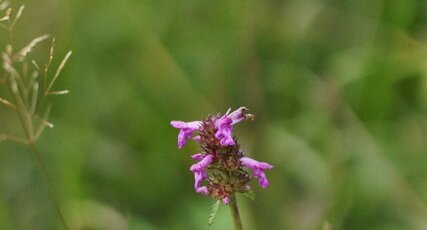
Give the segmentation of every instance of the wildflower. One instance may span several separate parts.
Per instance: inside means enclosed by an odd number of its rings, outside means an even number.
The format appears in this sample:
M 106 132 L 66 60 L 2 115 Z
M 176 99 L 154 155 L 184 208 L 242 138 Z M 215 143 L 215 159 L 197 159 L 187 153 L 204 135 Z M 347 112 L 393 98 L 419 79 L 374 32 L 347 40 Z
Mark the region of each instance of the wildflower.
M 195 180 L 194 185 L 196 192 L 213 198 L 217 200 L 221 200 L 224 204 L 229 204 L 232 196 L 234 198 L 234 193 L 239 192 L 243 193 L 250 192 L 249 182 L 253 177 L 258 179 L 259 184 L 264 188 L 269 187 L 269 182 L 266 177 L 265 170 L 273 168 L 273 166 L 267 163 L 257 161 L 245 156 L 246 155 L 233 135 L 233 126 L 245 120 L 253 120 L 254 116 L 247 113 L 248 109 L 245 107 L 242 107 L 230 113 L 230 110 L 222 115 L 221 114 L 208 116 L 205 120 L 188 122 L 178 121 L 172 121 L 171 124 L 174 128 L 180 129 L 178 136 L 178 149 L 182 148 L 186 143 L 188 139 L 192 139 L 198 142 L 200 146 L 201 152 L 191 156 L 192 159 L 199 161 L 190 167 L 190 171 L 194 173 Z M 245 170 L 246 168 L 252 170 L 252 174 Z

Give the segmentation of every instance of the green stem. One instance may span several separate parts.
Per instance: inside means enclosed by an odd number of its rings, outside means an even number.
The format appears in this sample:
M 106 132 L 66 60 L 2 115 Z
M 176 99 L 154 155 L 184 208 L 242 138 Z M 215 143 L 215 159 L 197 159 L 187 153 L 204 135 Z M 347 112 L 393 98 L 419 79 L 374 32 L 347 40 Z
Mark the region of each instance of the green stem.
M 33 143 L 28 144 L 31 148 L 35 156 L 37 164 L 38 164 L 41 169 L 44 178 L 47 185 L 47 189 L 50 197 L 54 205 L 64 229 L 66 230 L 70 229 L 67 226 L 64 216 L 60 208 L 59 203 L 54 193 L 53 189 L 53 185 L 49 175 L 45 166 L 44 161 L 41 154 L 38 151 L 35 144 Z
M 229 206 L 233 221 L 235 229 L 236 230 L 243 230 L 243 228 L 239 212 L 237 204 L 237 201 L 234 193 L 230 195 L 230 201 Z

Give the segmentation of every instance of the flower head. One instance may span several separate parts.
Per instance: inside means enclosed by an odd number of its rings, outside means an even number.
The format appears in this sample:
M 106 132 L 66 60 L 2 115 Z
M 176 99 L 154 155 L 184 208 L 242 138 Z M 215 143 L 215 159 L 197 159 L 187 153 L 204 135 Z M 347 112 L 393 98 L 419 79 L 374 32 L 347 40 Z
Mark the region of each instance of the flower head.
M 240 108 L 230 113 L 230 110 L 222 115 L 216 115 L 210 116 L 202 121 L 185 122 L 181 121 L 172 121 L 171 125 L 175 128 L 181 129 L 178 135 L 178 148 L 182 148 L 188 139 L 192 139 L 198 142 L 200 146 L 201 152 L 190 156 L 195 160 L 199 160 L 189 168 L 194 174 L 195 181 L 194 186 L 196 192 L 213 198 L 218 200 L 222 200 L 224 204 L 230 203 L 230 195 L 237 192 L 245 193 L 250 191 L 249 181 L 254 177 L 258 179 L 259 184 L 264 188 L 268 186 L 269 182 L 266 177 L 265 170 L 273 168 L 273 166 L 264 162 L 259 162 L 250 158 L 246 157 L 244 152 L 233 135 L 233 126 L 245 120 L 252 120 L 254 116 L 247 113 L 248 109 L 244 107 Z M 252 170 L 252 174 L 246 171 L 245 168 Z

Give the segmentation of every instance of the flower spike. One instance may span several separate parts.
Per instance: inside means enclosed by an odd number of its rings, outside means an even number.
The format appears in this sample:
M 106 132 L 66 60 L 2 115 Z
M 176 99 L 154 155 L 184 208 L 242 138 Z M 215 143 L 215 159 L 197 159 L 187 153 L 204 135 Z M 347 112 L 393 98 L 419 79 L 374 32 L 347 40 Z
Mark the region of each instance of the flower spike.
M 261 187 L 265 188 L 269 186 L 269 182 L 264 171 L 274 166 L 264 162 L 260 162 L 245 156 L 244 152 L 233 135 L 233 126 L 245 120 L 253 120 L 254 116 L 247 113 L 248 109 L 245 107 L 241 107 L 233 111 L 230 109 L 224 114 L 208 116 L 205 120 L 188 122 L 178 121 L 171 121 L 171 125 L 175 128 L 180 129 L 178 136 L 178 149 L 182 148 L 186 143 L 188 139 L 194 139 L 200 146 L 200 152 L 191 156 L 191 158 L 198 161 L 189 168 L 194 174 L 194 188 L 196 192 L 213 198 L 221 201 L 226 205 L 233 201 L 235 192 L 246 193 L 251 193 L 251 188 L 248 182 L 253 178 L 257 178 Z M 250 169 L 252 173 L 245 170 Z

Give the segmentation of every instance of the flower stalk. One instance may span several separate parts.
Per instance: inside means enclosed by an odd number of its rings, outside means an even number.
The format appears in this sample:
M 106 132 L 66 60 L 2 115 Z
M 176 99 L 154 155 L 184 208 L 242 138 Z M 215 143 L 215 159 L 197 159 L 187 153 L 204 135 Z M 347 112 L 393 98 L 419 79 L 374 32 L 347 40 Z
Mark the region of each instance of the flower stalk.
M 49 196 L 54 205 L 56 211 L 60 219 L 60 221 L 64 229 L 67 230 L 69 229 L 62 212 L 57 198 L 54 192 L 53 185 L 48 172 L 44 163 L 43 157 L 42 156 L 39 152 L 34 142 L 29 145 L 34 155 L 35 160 L 40 168 L 42 172 L 43 177 L 45 181 Z
M 241 220 L 239 211 L 237 203 L 237 200 L 235 194 L 231 194 L 230 202 L 229 207 L 231 214 L 235 230 L 243 230 L 243 226 Z

